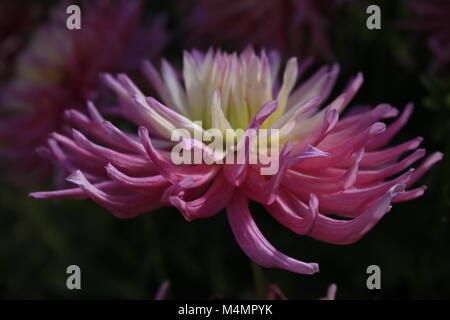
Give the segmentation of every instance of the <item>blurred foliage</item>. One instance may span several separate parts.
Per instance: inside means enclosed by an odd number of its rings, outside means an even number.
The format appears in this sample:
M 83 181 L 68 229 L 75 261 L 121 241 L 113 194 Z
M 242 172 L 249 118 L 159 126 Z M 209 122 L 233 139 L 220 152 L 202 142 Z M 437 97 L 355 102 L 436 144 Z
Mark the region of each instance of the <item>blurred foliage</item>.
M 71 299 L 82 298 L 151 299 L 159 286 L 166 279 L 171 282 L 168 298 L 206 299 L 212 296 L 228 298 L 254 298 L 261 296 L 268 284 L 276 283 L 289 299 L 312 299 L 323 296 L 329 284 L 333 282 L 338 286 L 337 299 L 450 298 L 450 257 L 448 247 L 450 238 L 449 221 L 450 163 L 447 157 L 427 174 L 423 181 L 429 188 L 425 196 L 412 202 L 399 204 L 362 240 L 351 246 L 335 246 L 292 234 L 273 220 L 259 205 L 253 204 L 251 208 L 264 234 L 280 250 L 304 261 L 314 261 L 320 264 L 321 272 L 313 276 L 296 275 L 282 270 L 254 268 L 234 240 L 224 212 L 209 219 L 187 223 L 174 208 L 166 208 L 129 220 L 118 220 L 90 201 L 38 201 L 26 197 L 29 190 L 18 189 L 5 180 L 0 187 L 0 298 L 55 298 Z M 424 144 L 428 150 L 439 150 L 450 155 L 449 131 L 450 93 L 450 78 L 430 73 L 425 63 L 433 58 L 420 34 L 398 26 L 398 22 L 410 15 L 402 1 L 382 1 L 382 29 L 371 31 L 366 28 L 365 1 L 344 6 L 332 30 L 333 48 L 342 73 L 335 90 L 341 90 L 350 76 L 361 70 L 364 74 L 365 83 L 353 104 L 375 104 L 388 102 L 401 109 L 411 100 L 417 107 L 410 121 L 393 143 L 420 135 L 425 137 Z M 146 9 L 167 14 L 174 38 L 166 53 L 169 58 L 178 59 L 181 53 L 183 33 L 178 29 L 183 19 L 176 1 L 150 1 Z M 66 267 L 73 263 L 82 268 L 82 290 L 69 291 L 66 287 Z M 366 267 L 372 264 L 380 265 L 382 272 L 382 290 L 369 291 L 366 287 Z M 32 190 L 50 189 L 51 185 L 41 185 Z

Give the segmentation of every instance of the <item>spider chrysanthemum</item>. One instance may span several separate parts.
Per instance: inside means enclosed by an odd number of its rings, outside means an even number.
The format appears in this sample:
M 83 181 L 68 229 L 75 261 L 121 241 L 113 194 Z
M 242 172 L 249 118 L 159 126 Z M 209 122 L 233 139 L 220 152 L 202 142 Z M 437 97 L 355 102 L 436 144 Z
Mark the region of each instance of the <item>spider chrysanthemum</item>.
M 31 194 L 36 198 L 90 198 L 119 218 L 131 218 L 162 206 L 176 206 L 188 221 L 213 216 L 225 208 L 234 235 L 241 248 L 252 260 L 265 267 L 274 267 L 305 274 L 318 272 L 318 264 L 298 261 L 278 251 L 265 238 L 256 225 L 248 206 L 250 200 L 261 203 L 274 218 L 291 231 L 333 244 L 350 244 L 360 239 L 390 210 L 392 203 L 410 200 L 422 195 L 426 187 L 411 188 L 414 184 L 431 166 L 442 158 L 442 153 L 433 153 L 415 170 L 408 167 L 425 156 L 425 149 L 417 149 L 423 138 L 419 137 L 395 146 L 384 147 L 406 123 L 412 111 L 412 106 L 408 104 L 402 113 L 388 104 L 381 104 L 373 108 L 359 107 L 340 117 L 364 81 L 361 74 L 355 76 L 339 96 L 331 99 L 330 94 L 339 72 L 338 65 L 322 67 L 306 80 L 298 81 L 304 67 L 291 57 L 280 76 L 280 60 L 276 52 L 256 54 L 250 47 L 240 54 L 211 49 L 206 53 L 195 51 L 185 53 L 181 73 L 163 59 L 161 73 L 149 62 L 143 63 L 143 71 L 159 96 L 147 97 L 125 74 L 101 76 L 107 85 L 117 93 L 122 116 L 140 128 L 133 132 L 124 132 L 101 116 L 92 103 L 88 103 L 89 116 L 74 110 L 66 112 L 66 116 L 75 128 L 71 136 L 54 133 L 40 152 L 71 173 L 68 179 L 76 188 Z M 242 129 L 245 133 L 229 143 L 235 152 L 245 147 L 244 163 L 221 162 L 177 165 L 172 162 L 171 153 L 174 143 L 171 138 L 173 131 L 181 128 L 201 132 L 213 128 L 221 131 Z M 261 174 L 262 164 L 247 162 L 253 150 L 259 150 L 259 145 L 246 140 L 246 133 L 256 129 L 277 130 L 279 139 L 278 170 L 270 175 Z M 211 151 L 206 143 L 192 138 L 185 146 L 207 153 Z M 397 118 L 388 127 L 381 121 L 389 118 Z

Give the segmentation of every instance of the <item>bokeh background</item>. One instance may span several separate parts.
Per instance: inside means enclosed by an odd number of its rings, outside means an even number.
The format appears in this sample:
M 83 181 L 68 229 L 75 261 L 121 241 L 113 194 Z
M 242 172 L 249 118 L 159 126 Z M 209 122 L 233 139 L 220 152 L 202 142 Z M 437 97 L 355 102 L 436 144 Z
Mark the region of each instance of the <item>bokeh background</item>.
M 401 109 L 409 102 L 414 102 L 415 110 L 409 122 L 393 143 L 421 136 L 425 137 L 424 146 L 431 151 L 441 150 L 447 156 L 425 176 L 422 182 L 429 188 L 424 196 L 412 202 L 397 204 L 368 235 L 355 244 L 347 246 L 330 245 L 290 233 L 276 222 L 257 205 L 251 207 L 258 225 L 275 247 L 295 258 L 320 263 L 320 274 L 310 276 L 293 274 L 282 270 L 263 269 L 252 264 L 236 243 L 223 213 L 212 218 L 188 223 L 174 208 L 165 208 L 128 220 L 118 220 L 90 201 L 60 200 L 40 201 L 29 198 L 27 192 L 52 188 L 56 182 L 51 178 L 30 186 L 22 186 L 8 176 L 10 162 L 1 159 L 0 210 L 0 299 L 152 299 L 160 284 L 166 280 L 171 282 L 167 299 L 207 299 L 213 297 L 244 299 L 265 297 L 268 285 L 277 284 L 289 299 L 314 299 L 323 296 L 330 282 L 338 284 L 337 299 L 436 299 L 450 298 L 450 231 L 449 227 L 450 183 L 450 69 L 448 64 L 434 65 L 435 55 L 429 46 L 430 30 L 424 28 L 406 0 L 375 1 L 343 1 L 332 14 L 328 14 L 326 33 L 332 55 L 316 55 L 313 66 L 334 62 L 340 63 L 341 73 L 335 91 L 342 90 L 347 80 L 359 71 L 364 72 L 365 83 L 352 104 L 368 104 L 389 103 Z M 180 62 L 182 50 L 191 47 L 219 46 L 225 49 L 242 49 L 242 44 L 237 41 L 215 42 L 213 35 L 195 43 L 185 41 L 191 32 L 188 21 L 197 1 L 147 1 L 142 12 L 144 18 L 161 14 L 166 16 L 170 39 L 162 54 L 170 60 Z M 45 24 L 58 1 L 13 1 L 36 14 L 18 19 L 11 27 L 0 23 L 1 41 L 7 38 L 5 34 L 21 30 L 21 42 L 18 50 L 24 50 L 38 25 Z M 73 263 L 82 268 L 82 290 L 67 290 L 66 285 L 66 268 Z M 366 267 L 373 264 L 379 265 L 382 273 L 382 289 L 370 291 L 366 287 Z M 382 30 L 366 29 L 367 5 L 377 3 L 382 11 Z M 14 75 L 15 54 L 10 54 L 4 64 L 7 68 L 0 79 L 1 91 Z M 24 128 L 17 128 L 18 136 Z

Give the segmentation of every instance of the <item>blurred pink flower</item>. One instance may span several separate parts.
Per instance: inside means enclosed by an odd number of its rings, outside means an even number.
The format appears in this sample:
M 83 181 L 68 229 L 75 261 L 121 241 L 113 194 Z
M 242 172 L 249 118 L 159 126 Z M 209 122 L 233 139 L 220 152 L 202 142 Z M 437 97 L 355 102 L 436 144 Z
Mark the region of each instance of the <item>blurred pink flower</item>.
M 277 285 L 270 285 L 268 290 L 267 299 L 268 300 L 287 300 L 287 298 L 280 289 Z M 332 284 L 327 288 L 327 293 L 325 297 L 318 299 L 321 300 L 335 300 L 336 298 L 336 294 L 337 288 L 336 284 Z
M 160 286 L 157 291 L 155 295 L 154 300 L 163 300 L 166 298 L 168 290 L 170 286 L 170 282 L 168 281 L 164 281 Z
M 166 61 L 162 61 L 162 77 L 150 62 L 143 63 L 143 71 L 160 96 L 160 101 L 146 95 L 123 73 L 115 77 L 109 74 L 103 75 L 104 82 L 118 94 L 123 116 L 139 127 L 138 135 L 124 132 L 103 118 L 92 103 L 88 102 L 88 116 L 73 109 L 65 113 L 75 128 L 69 136 L 54 133 L 41 153 L 72 174 L 66 179 L 78 187 L 71 189 L 30 194 L 36 198 L 90 198 L 119 218 L 131 218 L 163 206 L 176 206 L 188 221 L 210 217 L 226 208 L 230 225 L 238 244 L 251 259 L 262 266 L 280 268 L 303 274 L 318 273 L 318 264 L 299 261 L 285 255 L 272 246 L 257 227 L 248 206 L 249 200 L 261 203 L 273 217 L 292 232 L 334 244 L 350 244 L 359 240 L 390 210 L 393 203 L 415 199 L 425 193 L 425 186 L 410 189 L 431 166 L 442 158 L 442 153 L 433 153 L 416 170 L 408 168 L 425 155 L 425 149 L 417 149 L 423 139 L 419 137 L 395 146 L 382 149 L 408 121 L 413 109 L 409 103 L 402 113 L 386 103 L 372 108 L 358 107 L 340 119 L 342 113 L 362 85 L 363 77 L 359 73 L 350 81 L 344 91 L 334 99 L 328 100 L 340 69 L 337 65 L 322 67 L 309 78 L 299 83 L 299 68 L 296 57 L 289 59 L 279 83 L 278 76 L 280 57 L 275 53 L 257 55 L 251 48 L 239 54 L 210 50 L 205 54 L 197 51 L 185 52 L 181 82 L 175 69 Z M 212 128 L 221 131 L 243 129 L 246 133 L 232 142 L 237 151 L 245 150 L 245 164 L 174 164 L 171 160 L 171 133 L 178 128 L 199 132 Z M 251 164 L 248 160 L 255 149 L 245 136 L 258 128 L 278 129 L 282 149 L 277 160 L 280 169 L 273 175 L 260 175 L 261 163 Z M 201 141 L 185 139 L 186 145 L 210 155 L 212 150 Z M 398 118 L 387 126 L 380 120 Z M 195 120 L 201 120 L 203 127 L 199 127 Z
M 56 8 L 50 21 L 37 30 L 30 43 L 18 59 L 13 78 L 2 90 L 0 140 L 4 145 L 3 155 L 10 159 L 13 168 L 15 181 L 21 181 L 20 174 L 26 174 L 26 181 L 33 182 L 46 176 L 49 170 L 48 163 L 36 154 L 35 148 L 44 143 L 51 132 L 61 130 L 64 124 L 63 115 L 68 108 L 84 108 L 86 99 L 96 99 L 99 94 L 98 77 L 99 72 L 133 71 L 143 59 L 158 57 L 167 40 L 162 17 L 157 18 L 149 25 L 145 27 L 139 24 L 141 1 L 83 1 L 81 30 L 70 30 L 66 28 L 66 6 L 62 5 Z
M 320 298 L 320 300 L 336 300 L 337 285 L 336 284 L 332 284 L 328 287 L 327 292 L 327 293 L 325 297 Z
M 280 289 L 277 285 L 273 284 L 269 286 L 267 293 L 267 300 L 287 300 L 287 298 Z M 155 295 L 154 300 L 165 300 L 167 295 L 168 290 L 171 282 L 165 281 L 161 285 L 158 289 L 157 293 Z M 325 297 L 318 299 L 321 300 L 335 300 L 337 288 L 336 284 L 332 284 L 327 288 L 327 293 Z
M 22 3 L 14 0 L 3 0 L 0 4 L 0 80 L 9 75 L 12 63 L 18 52 L 24 44 L 29 31 L 38 23 L 42 16 L 41 6 L 37 3 L 29 4 Z
M 187 44 L 191 47 L 200 47 L 206 43 L 207 46 L 220 46 L 227 45 L 233 47 L 244 48 L 248 43 L 258 48 L 263 47 L 280 51 L 285 57 L 296 56 L 303 58 L 310 56 L 331 59 L 333 55 L 330 48 L 329 35 L 331 24 L 330 18 L 337 16 L 337 10 L 345 0 L 197 0 L 189 2 L 193 4 L 192 12 L 188 16 L 186 26 L 188 30 Z
M 435 55 L 435 60 L 431 63 L 432 68 L 436 69 L 442 67 L 450 62 L 450 1 L 446 0 L 405 0 L 415 14 L 414 21 L 410 24 L 412 28 L 424 30 L 429 33 L 428 41 L 428 45 Z

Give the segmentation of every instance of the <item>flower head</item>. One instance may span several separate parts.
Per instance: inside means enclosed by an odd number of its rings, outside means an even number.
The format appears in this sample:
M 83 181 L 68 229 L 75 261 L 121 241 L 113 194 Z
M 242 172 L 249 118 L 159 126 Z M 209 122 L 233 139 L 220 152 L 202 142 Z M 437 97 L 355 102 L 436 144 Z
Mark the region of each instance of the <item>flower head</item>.
M 262 1 L 258 0 L 231 1 L 223 0 L 199 0 L 194 2 L 194 8 L 188 17 L 187 27 L 189 31 L 188 44 L 192 46 L 198 46 L 204 43 L 218 45 L 237 45 L 242 48 L 249 44 L 260 47 L 278 50 L 286 56 L 296 56 L 305 57 L 309 55 L 328 58 L 332 57 L 327 33 L 331 23 L 330 21 L 343 1 L 339 0 L 266 0 Z
M 54 133 L 42 153 L 72 174 L 66 179 L 77 186 L 73 189 L 33 193 L 34 198 L 90 198 L 119 218 L 131 218 L 162 206 L 175 206 L 188 221 L 212 216 L 225 208 L 236 240 L 246 254 L 254 261 L 265 267 L 274 267 L 305 274 L 318 273 L 318 264 L 299 261 L 285 255 L 273 247 L 259 230 L 248 207 L 249 200 L 261 203 L 274 218 L 291 231 L 333 244 L 350 244 L 360 239 L 390 210 L 392 203 L 414 199 L 422 195 L 426 187 L 410 188 L 442 155 L 438 153 L 431 154 L 416 170 L 408 168 L 425 155 L 425 149 L 417 149 L 423 138 L 416 138 L 396 146 L 383 148 L 407 122 L 413 107 L 409 104 L 400 115 L 398 109 L 383 103 L 372 109 L 360 107 L 339 118 L 364 81 L 361 74 L 352 79 L 340 95 L 330 100 L 330 93 L 339 72 L 339 66 L 324 66 L 307 79 L 299 82 L 299 75 L 304 68 L 295 58 L 290 58 L 279 78 L 280 60 L 276 53 L 267 54 L 263 51 L 259 55 L 249 48 L 240 54 L 209 50 L 206 54 L 197 51 L 185 52 L 181 76 L 167 61 L 163 60 L 161 75 L 150 62 L 143 63 L 143 71 L 159 95 L 159 100 L 147 96 L 125 75 L 102 75 L 106 84 L 117 93 L 123 116 L 140 128 L 137 133 L 126 133 L 103 118 L 92 103 L 88 103 L 88 116 L 72 109 L 65 116 L 76 127 L 69 136 Z M 277 171 L 262 175 L 262 169 L 269 165 L 262 161 L 250 162 L 251 155 L 260 151 L 259 139 L 266 133 L 257 130 L 266 128 L 277 133 L 279 151 L 276 155 Z M 180 145 L 172 140 L 172 132 L 183 128 L 195 136 L 180 139 L 186 150 L 199 150 L 217 160 L 210 163 L 174 164 L 172 150 Z M 223 144 L 233 151 L 217 156 L 201 137 L 211 128 L 219 132 L 243 130 L 243 134 L 234 136 Z M 225 160 L 242 151 L 244 162 L 230 162 Z M 398 117 L 387 127 L 381 120 Z M 330 214 L 348 219 L 331 218 Z
M 35 152 L 35 148 L 44 143 L 51 132 L 61 130 L 63 126 L 63 112 L 69 108 L 84 108 L 86 99 L 95 99 L 99 96 L 98 73 L 104 71 L 117 72 L 122 71 L 131 72 L 142 59 L 153 58 L 159 54 L 166 41 L 163 18 L 157 18 L 151 25 L 143 27 L 139 25 L 140 1 L 84 1 L 81 30 L 70 30 L 66 28 L 66 8 L 62 6 L 56 8 L 50 21 L 37 30 L 28 46 L 18 59 L 14 76 L 10 83 L 2 90 L 2 102 L 1 106 L 2 118 L 0 138 L 6 147 L 5 153 L 12 161 L 17 173 L 24 172 L 28 175 L 44 176 L 49 168 Z M 22 134 L 17 135 L 17 128 L 21 128 Z

